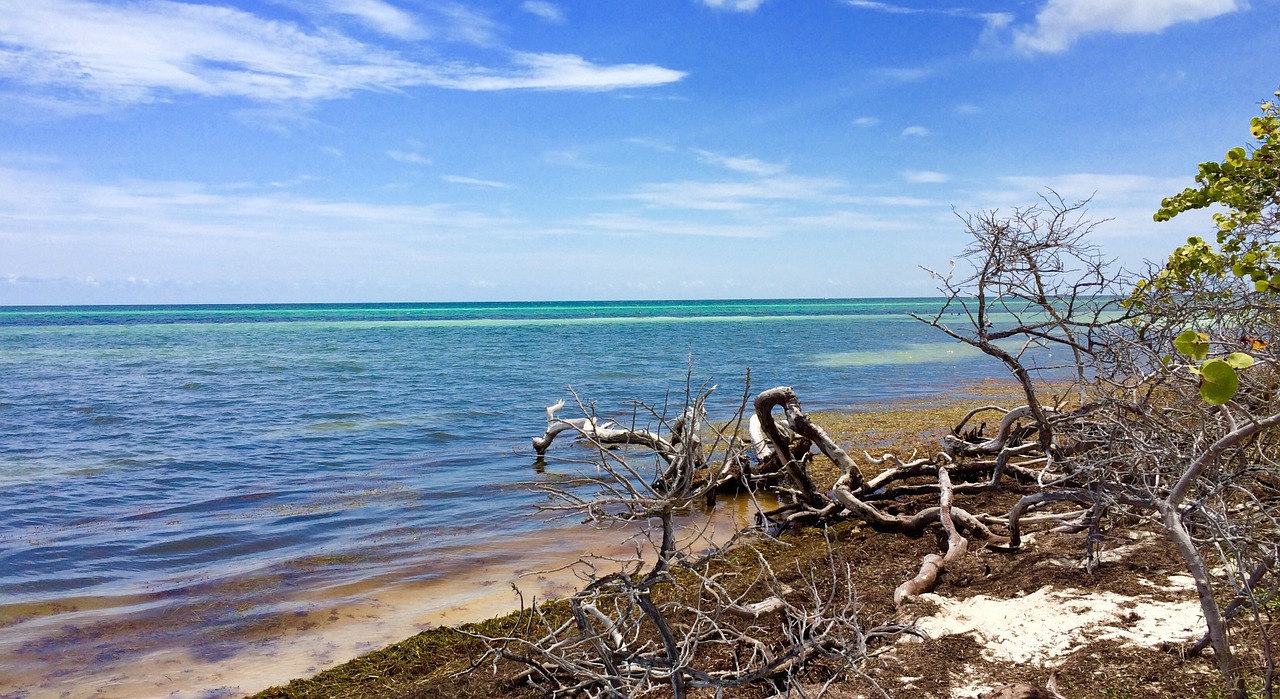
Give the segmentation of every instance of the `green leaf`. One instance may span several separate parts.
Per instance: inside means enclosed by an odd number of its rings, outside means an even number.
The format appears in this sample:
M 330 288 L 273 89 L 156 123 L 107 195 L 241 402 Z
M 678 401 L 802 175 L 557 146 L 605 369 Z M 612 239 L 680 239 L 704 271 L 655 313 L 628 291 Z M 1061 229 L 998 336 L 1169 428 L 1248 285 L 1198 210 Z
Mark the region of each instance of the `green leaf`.
M 1245 369 L 1253 365 L 1255 361 L 1251 355 L 1241 352 L 1236 352 L 1226 357 L 1224 361 L 1234 369 L 1239 370 Z
M 1259 280 L 1254 282 L 1255 291 L 1260 292 L 1267 292 L 1271 285 L 1271 282 L 1267 280 Z
M 1226 361 L 1219 359 L 1211 359 L 1201 364 L 1201 379 L 1200 392 L 1203 399 L 1211 405 L 1222 405 L 1230 401 L 1238 389 L 1239 381 L 1235 370 Z
M 1209 350 L 1208 335 L 1188 329 L 1182 332 L 1175 340 L 1175 347 L 1178 352 L 1196 361 L 1203 359 L 1208 355 Z

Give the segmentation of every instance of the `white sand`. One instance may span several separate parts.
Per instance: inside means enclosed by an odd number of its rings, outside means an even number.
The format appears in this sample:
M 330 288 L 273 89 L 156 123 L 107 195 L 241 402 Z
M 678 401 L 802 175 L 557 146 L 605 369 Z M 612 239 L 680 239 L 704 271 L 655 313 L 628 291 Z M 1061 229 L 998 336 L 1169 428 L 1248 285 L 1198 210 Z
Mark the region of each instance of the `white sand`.
M 1047 585 L 1029 594 L 1005 600 L 979 596 L 961 600 L 928 593 L 920 598 L 937 605 L 939 612 L 917 620 L 917 626 L 932 638 L 950 635 L 972 634 L 983 647 L 983 657 L 990 661 L 1045 667 L 1045 676 L 1064 656 L 1094 640 L 1109 639 L 1146 647 L 1155 647 L 1164 642 L 1193 642 L 1204 633 L 1205 627 L 1199 604 L 1189 577 L 1171 575 L 1163 585 L 1146 580 L 1130 595 L 1073 589 L 1056 590 Z M 976 685 L 953 689 L 954 697 L 975 697 L 990 688 Z M 1177 592 L 1182 599 L 1175 601 L 1162 601 L 1149 594 L 1158 590 Z

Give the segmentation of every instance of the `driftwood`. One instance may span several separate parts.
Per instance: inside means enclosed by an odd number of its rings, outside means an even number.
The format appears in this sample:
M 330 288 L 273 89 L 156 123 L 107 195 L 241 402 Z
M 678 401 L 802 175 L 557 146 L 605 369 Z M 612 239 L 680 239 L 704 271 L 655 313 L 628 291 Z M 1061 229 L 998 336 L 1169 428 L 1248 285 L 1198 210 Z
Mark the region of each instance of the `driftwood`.
M 917 576 L 899 586 L 894 593 L 894 604 L 900 607 L 906 598 L 916 596 L 933 589 L 939 575 L 947 565 L 960 560 L 967 551 L 968 542 L 958 531 L 952 516 L 953 487 L 946 466 L 941 466 L 938 470 L 938 481 L 940 493 L 939 520 L 948 537 L 947 542 L 947 551 L 945 555 L 929 554 L 925 559 Z
M 1210 578 L 1187 529 L 1184 504 L 1196 480 L 1219 456 L 1240 448 L 1262 430 L 1280 425 L 1280 414 L 1238 424 L 1223 417 L 1228 432 L 1205 448 L 1159 497 L 1120 480 L 1098 482 L 1078 464 L 1107 440 L 1085 429 L 1074 443 L 1045 445 L 1037 418 L 1059 420 L 1058 439 L 1074 433 L 1066 429 L 1094 408 L 1063 415 L 1050 406 L 986 407 L 969 413 L 943 441 L 942 451 L 930 457 L 866 456 L 867 471 L 802 409 L 799 397 L 791 387 L 776 387 L 756 394 L 746 424 L 747 440 L 723 426 L 709 438 L 702 395 L 665 428 L 629 427 L 591 415 L 561 418 L 564 400 L 547 407 L 545 432 L 532 440 L 535 453 L 542 458 L 560 434 L 569 433 L 597 451 L 611 479 L 604 496 L 584 497 L 568 489 L 546 488 L 569 504 L 545 508 L 636 522 L 657 522 L 658 556 L 649 575 L 638 581 L 591 587 L 587 595 L 573 600 L 573 624 L 550 629 L 539 644 L 503 638 L 495 655 L 527 664 L 525 676 L 565 694 L 594 686 L 607 694 L 660 685 L 678 697 L 698 688 L 722 690 L 791 676 L 807 664 L 868 639 L 843 606 L 825 622 L 853 635 L 795 639 L 782 651 L 741 628 L 726 626 L 728 618 L 756 624 L 806 614 L 788 598 L 797 592 L 778 584 L 753 600 L 731 595 L 712 578 L 698 572 L 700 603 L 679 609 L 654 602 L 652 587 L 670 582 L 669 572 L 684 559 L 676 549 L 676 514 L 697 502 L 712 504 L 723 486 L 772 488 L 781 505 L 763 514 L 765 532 L 792 525 L 857 520 L 879 532 L 916 536 L 937 528 L 945 540 L 939 552 L 925 555 L 916 575 L 900 584 L 892 595 L 896 606 L 935 587 L 945 571 L 965 557 L 974 539 L 994 550 L 1015 553 L 1026 545 L 1025 528 L 1093 529 L 1109 507 L 1134 507 L 1158 513 L 1165 530 L 1186 559 L 1206 613 L 1208 632 L 1193 651 L 1212 645 L 1225 677 L 1240 677 L 1239 665 L 1230 652 L 1224 622 L 1255 598 L 1243 592 L 1222 609 L 1213 597 Z M 727 671 L 706 671 L 689 664 L 708 633 L 754 650 L 752 660 Z M 973 513 L 956 503 L 957 499 L 1005 487 L 1022 495 L 1006 514 Z M 824 488 L 808 469 L 815 450 L 836 466 L 838 477 Z M 1001 414 L 992 437 L 965 425 L 983 411 Z M 1275 549 L 1247 578 L 1246 590 L 1273 574 Z M 652 454 L 658 466 L 647 479 L 627 461 L 643 451 Z M 1039 509 L 1066 502 L 1086 507 L 1068 512 Z M 698 632 L 676 618 L 702 618 Z M 658 633 L 646 641 L 641 626 Z M 637 616 L 628 620 L 619 616 L 624 608 Z
M 592 416 L 569 419 L 556 418 L 557 413 L 564 408 L 565 402 L 561 400 L 546 408 L 547 427 L 543 435 L 532 438 L 532 445 L 537 455 L 544 455 L 557 436 L 565 432 L 573 432 L 602 445 L 638 445 L 648 447 L 669 463 L 676 453 L 675 446 L 670 442 L 647 430 L 622 428 L 612 421 L 601 421 Z

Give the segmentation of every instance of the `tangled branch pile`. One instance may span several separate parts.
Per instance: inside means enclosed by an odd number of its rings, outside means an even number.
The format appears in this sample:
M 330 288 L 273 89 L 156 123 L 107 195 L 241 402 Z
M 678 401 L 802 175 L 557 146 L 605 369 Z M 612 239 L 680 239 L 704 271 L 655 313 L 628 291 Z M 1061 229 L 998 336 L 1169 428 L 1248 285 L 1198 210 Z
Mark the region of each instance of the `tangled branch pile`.
M 800 586 L 785 585 L 763 556 L 739 573 L 751 579 L 730 592 L 696 536 L 680 537 L 677 515 L 715 503 L 718 492 L 770 493 L 780 504 L 765 511 L 755 536 L 854 519 L 879 532 L 911 535 L 935 531 L 940 545 L 892 595 L 895 606 L 927 590 L 976 543 L 1013 555 L 1027 545 L 1026 528 L 1047 526 L 1079 532 L 1087 561 L 1095 561 L 1103 532 L 1116 526 L 1154 528 L 1175 546 L 1196 588 L 1207 628 L 1191 653 L 1210 647 L 1230 696 L 1245 699 L 1247 674 L 1259 678 L 1263 695 L 1273 697 L 1277 558 L 1280 554 L 1280 375 L 1276 345 L 1280 313 L 1279 181 L 1271 147 L 1280 144 L 1280 117 L 1269 103 L 1263 148 L 1228 154 L 1229 172 L 1254 170 L 1273 179 L 1251 184 L 1246 216 L 1232 217 L 1218 253 L 1196 238 L 1144 282 L 1113 268 L 1086 238 L 1095 225 L 1083 217 L 1084 202 L 1066 203 L 1055 194 L 1005 217 L 993 212 L 963 218 L 972 241 L 947 274 L 932 272 L 946 301 L 934 315 L 917 319 L 1003 363 L 1022 389 L 1022 406 L 978 408 L 952 429 L 936 455 L 906 460 L 890 453 L 860 465 L 803 412 L 798 395 L 787 386 L 744 395 L 732 418 L 712 426 L 705 419 L 711 389 L 687 390 L 685 409 L 672 421 L 658 408 L 640 405 L 627 425 L 604 421 L 580 402 L 583 417 L 560 419 L 563 402 L 547 409 L 547 431 L 532 442 L 540 458 L 560 434 L 574 435 L 591 450 L 594 472 L 574 483 L 544 486 L 553 501 L 546 509 L 603 523 L 636 522 L 652 535 L 654 554 L 626 561 L 622 571 L 595 578 L 570 600 L 572 617 L 557 623 L 533 610 L 526 618 L 541 627 L 490 640 L 491 656 L 521 662 L 525 678 L 551 696 L 631 696 L 766 684 L 781 691 L 816 657 L 837 662 L 828 682 L 860 669 L 878 641 L 912 631 L 907 625 L 863 629 L 857 616 L 856 573 L 832 556 L 824 572 L 801 571 Z M 1232 650 L 1231 629 L 1252 622 L 1262 640 L 1263 666 L 1247 673 Z M 973 512 L 964 499 L 1002 489 L 1018 497 L 1006 512 Z M 1226 179 L 1201 180 L 1211 195 L 1166 201 L 1175 212 L 1210 202 Z M 1070 389 L 1049 398 L 1037 377 L 1048 371 Z M 992 434 L 968 424 L 987 411 L 999 416 Z M 830 461 L 830 479 L 819 476 L 814 450 Z

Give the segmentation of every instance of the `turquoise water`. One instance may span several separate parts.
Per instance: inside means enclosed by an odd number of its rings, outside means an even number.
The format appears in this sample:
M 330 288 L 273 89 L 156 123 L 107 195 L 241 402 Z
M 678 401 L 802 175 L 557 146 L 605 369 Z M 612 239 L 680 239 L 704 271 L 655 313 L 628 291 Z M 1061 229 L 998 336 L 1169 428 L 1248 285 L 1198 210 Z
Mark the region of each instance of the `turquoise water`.
M 850 408 L 871 401 L 931 394 L 957 383 L 1005 374 L 997 363 L 962 349 L 905 313 L 930 313 L 940 302 L 916 299 L 671 302 L 0 308 L 0 630 L 22 617 L 16 610 L 68 600 L 90 600 L 119 614 L 196 619 L 206 631 L 252 623 L 266 592 L 245 592 L 234 581 L 271 574 L 276 586 L 333 588 L 382 577 L 444 575 L 464 564 L 468 548 L 546 525 L 528 513 L 537 500 L 525 483 L 547 477 L 528 454 L 529 438 L 543 430 L 545 406 L 568 395 L 568 384 L 607 415 L 635 398 L 657 404 L 682 391 L 690 356 L 695 380 L 720 384 L 711 417 L 734 410 L 749 366 L 755 390 L 792 384 L 809 410 Z M 156 633 L 179 639 L 191 631 L 177 620 Z M 128 651 L 98 643 L 83 652 L 124 654 Z

